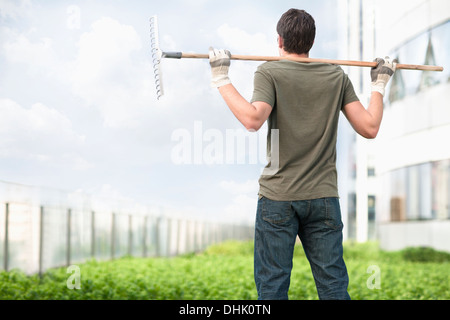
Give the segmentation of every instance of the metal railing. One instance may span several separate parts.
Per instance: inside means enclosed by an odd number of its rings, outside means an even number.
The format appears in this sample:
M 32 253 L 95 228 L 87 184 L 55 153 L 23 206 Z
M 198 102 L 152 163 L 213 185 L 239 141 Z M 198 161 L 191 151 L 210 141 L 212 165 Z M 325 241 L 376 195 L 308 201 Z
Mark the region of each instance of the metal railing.
M 0 203 L 0 253 L 1 269 L 6 270 L 19 269 L 28 274 L 38 273 L 42 274 L 47 269 L 81 263 L 90 259 L 103 260 L 116 259 L 124 256 L 147 257 L 172 256 L 200 251 L 212 244 L 230 239 L 251 240 L 254 233 L 253 226 L 248 224 L 234 224 L 223 222 L 146 213 L 126 213 L 120 210 L 95 210 L 85 205 L 73 207 L 62 205 L 40 205 L 35 203 L 15 201 L 8 202 L 4 201 Z

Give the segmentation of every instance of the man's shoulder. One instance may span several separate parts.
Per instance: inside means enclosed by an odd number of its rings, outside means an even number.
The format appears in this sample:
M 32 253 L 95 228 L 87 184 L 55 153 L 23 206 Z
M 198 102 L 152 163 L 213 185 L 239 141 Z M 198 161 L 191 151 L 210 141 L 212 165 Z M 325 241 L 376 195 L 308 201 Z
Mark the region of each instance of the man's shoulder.
M 268 73 L 272 70 L 296 70 L 306 72 L 318 72 L 337 73 L 344 74 L 343 70 L 340 66 L 331 64 L 312 62 L 314 63 L 305 63 L 286 60 L 282 60 L 278 61 L 269 61 L 262 64 L 256 69 L 261 72 L 267 71 Z

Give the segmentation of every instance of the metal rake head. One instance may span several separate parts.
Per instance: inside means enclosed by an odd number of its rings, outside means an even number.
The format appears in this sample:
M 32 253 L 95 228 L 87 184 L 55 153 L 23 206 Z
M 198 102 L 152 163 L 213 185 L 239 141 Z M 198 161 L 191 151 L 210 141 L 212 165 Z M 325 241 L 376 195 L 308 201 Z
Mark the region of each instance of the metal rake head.
M 159 40 L 157 16 L 155 15 L 150 18 L 150 28 L 151 46 L 151 50 L 152 62 L 154 74 L 154 80 L 155 82 L 157 99 L 159 100 L 164 93 L 163 89 L 162 76 L 161 64 L 160 64 L 162 56 L 162 52 L 159 47 Z

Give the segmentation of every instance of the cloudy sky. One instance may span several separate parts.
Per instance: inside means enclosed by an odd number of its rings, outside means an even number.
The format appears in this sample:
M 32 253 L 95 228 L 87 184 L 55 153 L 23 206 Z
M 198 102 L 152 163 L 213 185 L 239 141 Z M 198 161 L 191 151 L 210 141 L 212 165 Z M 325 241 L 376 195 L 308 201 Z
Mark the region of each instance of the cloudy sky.
M 245 147 L 245 153 L 230 154 L 227 146 L 234 137 L 245 137 L 241 124 L 236 120 L 215 90 L 210 87 L 210 68 L 207 60 L 164 60 L 161 65 L 165 95 L 157 102 L 150 51 L 149 17 L 158 15 L 160 43 L 162 50 L 207 53 L 208 47 L 226 48 L 236 54 L 277 55 L 275 26 L 280 16 L 291 7 L 306 9 L 315 17 L 318 32 L 311 56 L 338 58 L 336 0 L 302 1 L 247 1 L 177 0 L 173 1 L 99 0 L 45 0 L 0 0 L 0 180 L 98 195 L 114 199 L 121 198 L 186 214 L 206 215 L 228 219 L 253 221 L 256 208 L 258 179 L 264 165 L 265 127 L 257 134 L 257 147 Z M 230 78 L 245 97 L 251 98 L 254 72 L 259 62 L 232 62 Z

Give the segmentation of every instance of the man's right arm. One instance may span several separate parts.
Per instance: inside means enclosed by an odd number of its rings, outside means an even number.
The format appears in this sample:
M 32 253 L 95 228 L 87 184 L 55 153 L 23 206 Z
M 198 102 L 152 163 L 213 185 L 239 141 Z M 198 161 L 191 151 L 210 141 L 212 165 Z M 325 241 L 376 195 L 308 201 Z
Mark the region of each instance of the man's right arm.
M 374 139 L 377 135 L 380 127 L 383 114 L 383 96 L 379 92 L 373 91 L 370 101 L 369 106 L 366 110 L 360 101 L 352 102 L 344 106 L 342 110 L 344 114 L 356 132 L 362 136 L 368 139 Z
M 372 93 L 369 106 L 366 110 L 359 100 L 349 103 L 343 107 L 342 111 L 356 132 L 362 136 L 369 139 L 374 139 L 377 135 L 380 127 L 383 114 L 383 99 L 385 92 L 385 87 L 391 77 L 394 73 L 396 68 L 396 60 L 392 61 L 387 56 L 385 60 L 378 58 L 374 61 L 378 62 L 377 67 L 371 69 L 372 87 Z

